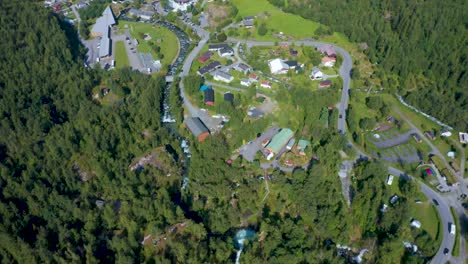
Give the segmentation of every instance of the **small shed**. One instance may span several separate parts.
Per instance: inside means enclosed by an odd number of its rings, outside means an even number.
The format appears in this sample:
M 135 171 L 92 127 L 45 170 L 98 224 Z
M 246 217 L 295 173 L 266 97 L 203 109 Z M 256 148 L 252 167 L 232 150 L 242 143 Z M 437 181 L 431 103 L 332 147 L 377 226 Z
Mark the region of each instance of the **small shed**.
M 214 90 L 212 89 L 206 89 L 204 92 L 204 99 L 205 105 L 208 105 L 213 106 L 214 104 L 215 99 L 214 96 Z
M 332 83 L 330 80 L 325 80 L 321 82 L 320 82 L 319 86 L 323 88 L 328 87 L 330 87 Z
M 302 139 L 298 141 L 297 148 L 299 152 L 299 154 L 304 156 L 306 155 L 305 152 L 306 148 L 311 145 L 310 141 Z
M 291 150 L 294 145 L 295 141 L 295 139 L 293 138 L 291 138 L 288 143 L 286 147 L 288 150 Z
M 224 95 L 224 101 L 232 103 L 234 103 L 234 95 L 232 93 L 228 92 L 227 91 Z

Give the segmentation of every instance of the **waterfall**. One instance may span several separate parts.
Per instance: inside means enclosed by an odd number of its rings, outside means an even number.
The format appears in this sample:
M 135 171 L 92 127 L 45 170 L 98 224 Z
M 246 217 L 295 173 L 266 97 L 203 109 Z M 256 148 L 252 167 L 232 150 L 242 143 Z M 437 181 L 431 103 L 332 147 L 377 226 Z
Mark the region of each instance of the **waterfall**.
M 239 264 L 240 256 L 244 248 L 244 243 L 247 238 L 249 238 L 253 237 L 254 233 L 254 231 L 245 229 L 241 229 L 236 233 L 234 241 L 234 246 L 239 249 L 238 250 L 236 254 L 236 257 L 235 264 Z

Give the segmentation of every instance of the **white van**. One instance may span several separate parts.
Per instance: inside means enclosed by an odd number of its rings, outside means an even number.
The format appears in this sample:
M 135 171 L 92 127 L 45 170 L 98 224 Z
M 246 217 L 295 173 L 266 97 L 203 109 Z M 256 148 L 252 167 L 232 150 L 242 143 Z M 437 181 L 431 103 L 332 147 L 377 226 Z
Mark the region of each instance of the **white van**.
M 450 230 L 450 234 L 455 235 L 456 230 L 456 226 L 452 223 L 449 223 L 450 228 L 449 228 Z

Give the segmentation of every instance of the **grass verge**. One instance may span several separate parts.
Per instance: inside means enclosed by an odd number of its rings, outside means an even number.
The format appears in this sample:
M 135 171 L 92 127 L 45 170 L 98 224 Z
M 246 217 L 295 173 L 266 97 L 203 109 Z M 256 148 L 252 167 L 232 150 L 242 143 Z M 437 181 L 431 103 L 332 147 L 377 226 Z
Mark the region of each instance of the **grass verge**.
M 115 64 L 116 62 L 116 68 L 128 67 L 130 65 L 124 42 L 122 41 L 117 41 L 115 44 L 115 54 L 116 59 Z
M 454 244 L 452 250 L 452 255 L 456 257 L 458 257 L 460 253 L 460 227 L 458 218 L 454 208 L 452 207 L 450 207 L 450 209 L 452 216 L 454 220 L 454 223 L 456 227 Z

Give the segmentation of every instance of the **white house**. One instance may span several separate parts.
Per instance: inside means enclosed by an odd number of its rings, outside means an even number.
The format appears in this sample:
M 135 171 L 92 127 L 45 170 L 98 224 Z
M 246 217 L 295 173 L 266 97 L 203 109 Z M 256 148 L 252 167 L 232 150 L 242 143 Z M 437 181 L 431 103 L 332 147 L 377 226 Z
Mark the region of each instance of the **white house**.
M 413 219 L 410 224 L 411 227 L 414 227 L 419 229 L 421 226 L 421 222 L 417 220 L 415 220 Z
M 262 81 L 260 85 L 260 86 L 264 88 L 271 89 L 272 87 L 272 83 L 268 81 Z
M 234 50 L 230 47 L 225 47 L 218 50 L 218 52 L 219 56 L 224 57 L 229 57 L 233 55 L 234 55 Z
M 217 71 L 214 75 L 214 80 L 219 81 L 226 82 L 224 83 L 229 83 L 233 81 L 234 79 L 234 78 L 231 74 L 221 71 Z
M 323 73 L 319 68 L 315 67 L 312 70 L 310 77 L 311 79 L 315 80 L 319 80 L 323 78 Z
M 181 11 L 187 11 L 187 9 L 192 3 L 196 1 L 188 0 L 169 0 L 168 2 L 168 6 L 173 9 L 174 12 Z
M 333 67 L 336 61 L 336 58 L 334 57 L 330 57 L 326 56 L 322 58 L 322 65 L 325 67 Z
M 277 58 L 268 62 L 271 73 L 272 74 L 285 74 L 287 73 L 289 69 L 289 65 L 288 65 L 281 59 Z
M 246 86 L 247 87 L 251 85 L 251 83 L 249 79 L 243 79 L 245 78 L 241 79 L 240 83 L 242 86 Z

